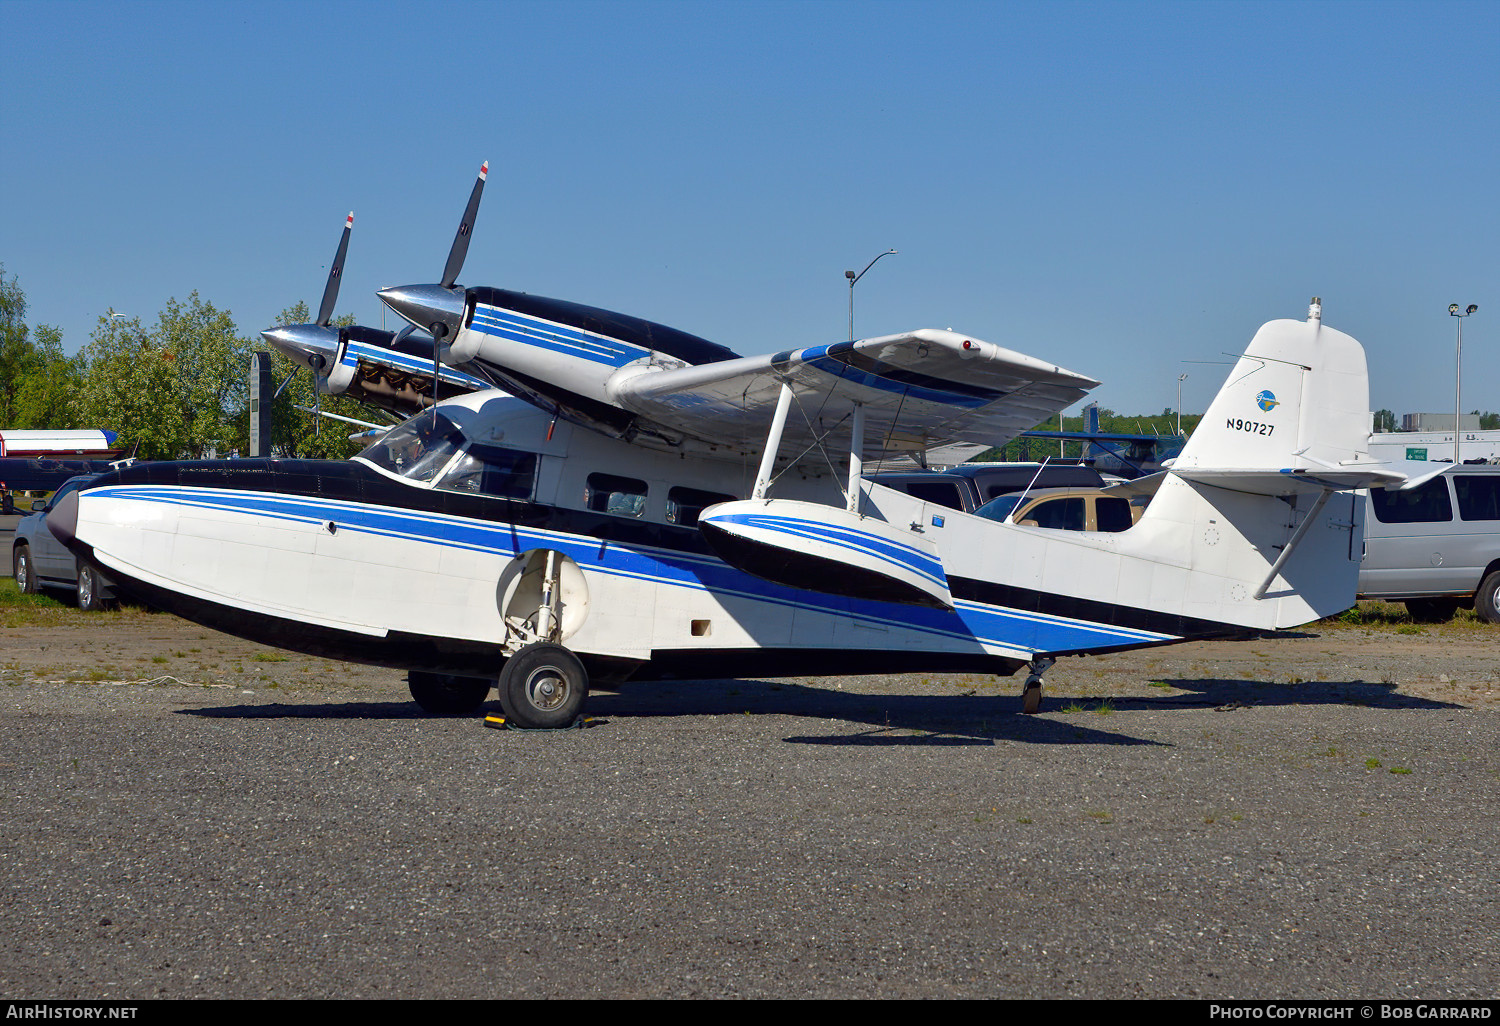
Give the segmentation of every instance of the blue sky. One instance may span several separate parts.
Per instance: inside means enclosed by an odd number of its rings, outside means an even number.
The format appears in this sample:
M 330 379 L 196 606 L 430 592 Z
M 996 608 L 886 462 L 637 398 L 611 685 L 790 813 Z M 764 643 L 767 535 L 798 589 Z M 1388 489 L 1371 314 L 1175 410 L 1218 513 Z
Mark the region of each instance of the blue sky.
M 856 289 L 856 333 L 866 336 L 925 326 L 952 327 L 1102 379 L 1094 397 L 1121 413 L 1175 407 L 1178 374 L 1185 372 L 1184 409 L 1202 410 L 1224 377 L 1224 361 L 1267 319 L 1304 316 L 1310 295 L 1323 297 L 1325 321 L 1366 344 L 1375 408 L 1442 412 L 1453 409 L 1454 302 L 1481 306 L 1464 328 L 1464 408 L 1500 409 L 1500 3 L 867 3 L 863 2 L 113 3 L 8 1 L 0 6 L 0 260 L 29 296 L 32 322 L 58 324 L 70 352 L 83 344 L 107 308 L 152 320 L 167 300 L 196 290 L 253 335 L 298 298 L 316 305 L 346 211 L 357 219 L 338 311 L 381 325 L 376 287 L 437 279 L 479 162 L 493 166 L 462 280 L 577 300 L 657 319 L 750 354 L 839 340 L 848 332 L 845 272 L 894 247 Z

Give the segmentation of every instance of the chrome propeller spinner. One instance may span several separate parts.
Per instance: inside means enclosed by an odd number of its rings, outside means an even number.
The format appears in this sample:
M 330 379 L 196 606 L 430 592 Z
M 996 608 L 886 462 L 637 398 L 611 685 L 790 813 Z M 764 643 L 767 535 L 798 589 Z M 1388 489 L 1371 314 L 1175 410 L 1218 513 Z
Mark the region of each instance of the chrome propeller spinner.
M 328 374 L 340 362 L 341 331 L 330 324 L 336 304 L 354 218 L 352 210 L 347 217 L 334 260 L 331 266 L 316 320 L 311 323 L 280 326 L 262 331 L 262 337 L 271 345 L 298 364 L 277 389 L 273 399 L 285 389 L 300 368 L 305 367 L 315 376 L 314 401 L 315 425 L 321 426 L 321 394 L 328 389 Z
M 440 282 L 436 284 L 397 286 L 380 290 L 377 295 L 386 306 L 414 327 L 429 332 L 434 338 L 433 404 L 436 400 L 442 349 L 458 332 L 462 326 L 467 301 L 466 290 L 456 284 L 465 260 L 488 172 L 488 161 L 481 166 L 449 253 Z

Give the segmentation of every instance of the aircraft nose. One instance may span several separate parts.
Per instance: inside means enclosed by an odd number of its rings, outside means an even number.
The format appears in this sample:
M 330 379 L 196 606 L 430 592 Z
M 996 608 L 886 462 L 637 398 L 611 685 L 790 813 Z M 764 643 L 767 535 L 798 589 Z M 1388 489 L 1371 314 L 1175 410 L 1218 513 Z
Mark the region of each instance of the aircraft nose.
M 334 361 L 338 344 L 338 330 L 314 324 L 286 325 L 261 331 L 262 337 L 272 346 L 302 366 L 317 372 L 329 367 Z
M 377 295 L 390 309 L 419 329 L 430 331 L 433 325 L 440 323 L 447 326 L 446 337 L 451 338 L 461 327 L 465 309 L 466 295 L 462 289 L 451 289 L 435 284 L 388 287 L 379 291 Z
M 56 538 L 65 546 L 70 547 L 76 536 L 78 512 L 78 489 L 66 494 L 46 515 L 46 524 Z

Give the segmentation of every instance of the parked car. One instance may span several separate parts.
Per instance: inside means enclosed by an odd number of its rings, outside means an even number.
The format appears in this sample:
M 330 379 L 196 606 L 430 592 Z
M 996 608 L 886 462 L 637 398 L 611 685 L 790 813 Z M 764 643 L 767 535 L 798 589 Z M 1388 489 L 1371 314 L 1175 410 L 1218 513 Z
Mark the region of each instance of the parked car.
M 1063 530 L 1115 533 L 1127 530 L 1137 521 L 1144 506 L 1135 506 L 1129 499 L 1093 488 L 1046 488 L 997 496 L 975 510 L 975 515 L 1002 522 L 1013 515 L 1014 522 L 1021 525 Z
M 32 513 L 17 523 L 13 545 L 13 571 L 18 588 L 25 593 L 35 593 L 44 588 L 66 588 L 74 591 L 80 608 L 91 611 L 101 609 L 114 599 L 113 585 L 96 567 L 78 560 L 46 527 L 46 516 L 63 497 L 99 475 L 84 475 L 70 478 L 46 501 L 38 500 L 32 504 Z
M 882 473 L 871 476 L 874 482 L 931 503 L 971 512 L 999 495 L 1051 487 L 1100 488 L 1105 482 L 1101 475 L 1090 467 L 1066 464 L 1008 463 L 962 464 L 943 472 Z
M 1358 585 L 1360 597 L 1404 602 L 1414 619 L 1425 621 L 1447 620 L 1460 607 L 1473 607 L 1479 616 L 1490 623 L 1500 623 L 1500 466 L 1457 465 L 1417 487 L 1404 491 L 1372 491 L 1368 500 L 1364 555 Z

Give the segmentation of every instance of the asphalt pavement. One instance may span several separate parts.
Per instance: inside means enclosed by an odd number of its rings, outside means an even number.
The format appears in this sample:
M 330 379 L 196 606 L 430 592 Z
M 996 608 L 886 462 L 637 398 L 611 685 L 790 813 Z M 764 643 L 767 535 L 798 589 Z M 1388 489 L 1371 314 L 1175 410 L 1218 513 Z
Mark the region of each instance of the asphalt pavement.
M 548 734 L 486 729 L 478 719 L 424 716 L 399 686 L 297 690 L 10 680 L 0 690 L 0 992 L 9 998 L 962 997 L 1493 998 L 1500 989 L 1495 953 L 1500 933 L 1500 712 L 1404 696 L 1375 685 L 1328 689 L 1218 686 L 1109 703 L 1051 701 L 1041 717 L 1018 716 L 1017 680 L 974 688 L 942 678 L 650 684 L 591 699 L 592 727 Z

